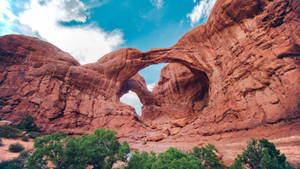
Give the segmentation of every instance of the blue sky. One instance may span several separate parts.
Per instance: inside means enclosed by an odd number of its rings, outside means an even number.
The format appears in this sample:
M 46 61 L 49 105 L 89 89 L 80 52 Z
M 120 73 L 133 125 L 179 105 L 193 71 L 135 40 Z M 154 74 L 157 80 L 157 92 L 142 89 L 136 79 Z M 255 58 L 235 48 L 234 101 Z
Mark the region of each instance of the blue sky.
M 117 49 L 127 47 L 134 47 L 142 51 L 146 51 L 153 48 L 160 48 L 169 47 L 176 43 L 187 31 L 200 24 L 205 23 L 210 12 L 216 0 L 0 0 L 0 35 L 13 34 L 23 34 L 40 38 L 53 44 L 72 55 L 82 64 L 94 62 L 106 54 Z M 159 78 L 160 71 L 164 64 L 158 64 L 139 71 L 145 79 L 150 89 Z M 131 99 L 131 105 L 137 105 L 138 100 L 135 95 L 135 99 L 130 98 L 120 99 L 125 102 Z M 136 94 L 130 93 L 131 97 Z

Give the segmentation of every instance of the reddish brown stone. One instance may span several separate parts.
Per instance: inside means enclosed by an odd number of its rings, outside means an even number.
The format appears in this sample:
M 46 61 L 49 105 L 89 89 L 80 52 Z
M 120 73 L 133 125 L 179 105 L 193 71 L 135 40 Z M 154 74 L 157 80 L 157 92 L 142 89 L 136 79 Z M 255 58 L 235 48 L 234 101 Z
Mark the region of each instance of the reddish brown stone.
M 32 115 L 41 129 L 47 132 L 61 131 L 78 134 L 90 132 L 96 128 L 103 127 L 118 130 L 120 138 L 130 140 L 133 145 L 138 141 L 154 133 L 161 134 L 163 129 L 170 127 L 173 120 L 186 119 L 189 123 L 173 132 L 170 128 L 170 136 L 161 141 L 176 142 L 183 138 L 185 142 L 193 143 L 198 142 L 192 138 L 203 139 L 209 137 L 222 141 L 218 135 L 222 134 L 229 135 L 227 139 L 247 138 L 251 136 L 262 137 L 275 137 L 299 135 L 300 99 L 300 33 L 300 1 L 296 0 L 218 0 L 206 24 L 201 25 L 193 29 L 186 34 L 172 47 L 163 49 L 155 49 L 145 52 L 131 48 L 121 49 L 104 56 L 95 63 L 80 65 L 73 57 L 50 44 L 31 37 L 12 35 L 0 37 L 0 118 L 16 122 L 28 113 Z M 150 65 L 165 62 L 171 63 L 163 68 L 160 79 L 152 93 L 146 89 L 145 81 L 137 72 Z M 120 102 L 119 98 L 129 90 L 135 91 L 144 105 L 142 117 L 137 116 L 134 109 Z M 155 131 L 145 125 L 144 121 L 151 121 L 151 125 L 156 127 Z M 275 130 L 267 130 L 264 126 L 268 126 Z M 235 135 L 236 131 L 243 135 Z
M 180 119 L 172 121 L 172 125 L 175 127 L 181 127 L 181 128 L 187 125 L 188 123 L 187 119 Z
M 155 134 L 157 135 L 148 136 L 146 139 L 146 141 L 152 141 L 156 142 L 164 139 L 165 137 L 165 135 L 163 134 Z

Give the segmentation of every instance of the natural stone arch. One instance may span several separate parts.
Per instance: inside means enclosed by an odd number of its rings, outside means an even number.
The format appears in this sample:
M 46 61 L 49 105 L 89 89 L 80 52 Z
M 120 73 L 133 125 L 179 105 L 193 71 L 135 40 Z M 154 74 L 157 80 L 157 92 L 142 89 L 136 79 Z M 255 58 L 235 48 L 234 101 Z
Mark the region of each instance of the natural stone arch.
M 143 105 L 155 104 L 158 105 L 160 104 L 155 100 L 153 95 L 152 92 L 147 89 L 146 83 L 142 76 L 137 73 L 136 75 L 126 81 L 125 82 L 121 88 L 118 94 L 117 94 L 119 99 L 120 98 L 129 91 L 131 90 L 132 92 L 136 93 L 140 100 Z
M 204 107 L 206 107 L 208 103 L 208 97 L 209 81 L 207 76 L 205 72 L 200 71 L 192 69 L 180 63 L 170 63 L 163 67 L 162 72 L 161 70 L 160 78 L 152 92 L 147 89 L 145 81 L 138 73 L 123 83 L 118 94 L 118 99 L 130 90 L 137 94 L 139 98 L 143 105 L 142 112 L 142 118 L 145 120 L 151 119 L 152 120 L 162 117 L 166 118 L 170 120 L 172 119 L 187 118 L 196 117 L 198 113 L 202 111 Z M 174 110 L 172 109 L 177 109 L 171 113 L 169 111 Z
M 141 70 L 151 65 L 161 63 L 179 63 L 185 66 L 190 69 L 193 73 L 198 74 L 202 72 L 206 72 L 208 79 L 212 73 L 212 71 L 206 63 L 197 59 L 196 56 L 193 56 L 192 52 L 188 52 L 183 49 L 171 48 L 150 50 L 150 51 L 144 53 L 136 49 L 132 48 L 125 48 L 111 53 L 104 56 L 95 63 L 86 65 L 83 67 L 94 70 L 100 73 L 106 77 L 105 79 L 110 79 L 109 85 L 110 87 L 105 94 L 107 99 L 117 102 L 119 101 L 120 91 L 123 86 L 129 79 L 137 74 Z M 114 89 L 110 92 L 109 89 Z
M 271 1 L 251 0 L 230 0 L 225 3 L 220 0 L 216 4 L 206 24 L 197 27 L 187 33 L 173 47 L 165 49 L 155 49 L 144 53 L 132 48 L 124 49 L 108 54 L 95 63 L 82 66 L 68 54 L 48 43 L 29 37 L 14 35 L 0 37 L 0 118 L 16 121 L 25 113 L 30 113 L 35 119 L 41 129 L 50 132 L 54 129 L 58 131 L 69 131 L 84 132 L 91 131 L 95 128 L 104 127 L 117 130 L 125 138 L 135 135 L 137 140 L 148 134 L 148 130 L 134 113 L 130 107 L 118 102 L 118 94 L 124 83 L 144 67 L 151 64 L 165 62 L 180 62 L 193 70 L 202 71 L 206 73 L 209 80 L 209 104 L 194 121 L 189 121 L 190 125 L 181 130 L 180 137 L 184 135 L 192 137 L 197 136 L 204 136 L 237 131 L 246 131 L 269 125 L 275 126 L 272 130 L 280 129 L 281 133 L 292 130 L 298 133 L 300 89 L 299 84 L 299 30 L 300 26 L 299 1 L 293 1 L 275 0 Z

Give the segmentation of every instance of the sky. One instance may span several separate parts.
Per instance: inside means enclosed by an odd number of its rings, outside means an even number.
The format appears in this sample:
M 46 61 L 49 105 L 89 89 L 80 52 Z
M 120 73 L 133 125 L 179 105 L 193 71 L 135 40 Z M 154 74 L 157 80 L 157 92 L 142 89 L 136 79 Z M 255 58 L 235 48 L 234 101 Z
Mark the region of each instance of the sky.
M 175 44 L 183 35 L 194 27 L 199 25 L 205 23 L 216 0 L 0 0 L 0 36 L 10 34 L 21 34 L 30 36 L 34 36 L 51 43 L 63 50 L 69 53 L 82 64 L 92 63 L 96 61 L 104 55 L 118 49 L 128 47 L 133 47 L 142 51 L 146 51 L 155 48 L 160 48 L 169 47 Z M 150 91 L 158 80 L 161 69 L 165 64 L 159 64 L 145 68 L 139 72 L 145 79 Z M 119 99 L 125 103 L 134 106 L 138 114 L 141 114 L 141 104 L 135 93 L 130 92 Z

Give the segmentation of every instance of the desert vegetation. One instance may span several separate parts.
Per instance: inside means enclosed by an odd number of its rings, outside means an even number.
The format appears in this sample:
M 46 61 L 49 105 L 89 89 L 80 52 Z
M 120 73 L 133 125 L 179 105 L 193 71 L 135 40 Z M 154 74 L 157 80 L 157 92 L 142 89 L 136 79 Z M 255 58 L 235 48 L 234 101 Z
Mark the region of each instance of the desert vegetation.
M 136 150 L 130 153 L 130 148 L 127 142 L 120 143 L 117 139 L 115 131 L 102 129 L 96 129 L 93 134 L 76 137 L 71 137 L 62 133 L 56 133 L 41 137 L 37 137 L 34 141 L 34 152 L 24 151 L 16 158 L 10 161 L 4 161 L 0 164 L 0 168 L 7 169 L 45 169 L 49 168 L 64 169 L 83 169 L 87 168 L 102 169 L 111 169 L 114 163 L 121 161 L 125 162 L 119 168 L 130 169 L 249 169 L 293 169 L 286 160 L 285 155 L 280 153 L 276 148 L 274 144 L 265 139 L 252 139 L 248 142 L 247 147 L 241 154 L 236 157 L 233 166 L 225 166 L 218 156 L 218 151 L 213 144 L 208 144 L 202 147 L 195 147 L 191 152 L 184 152 L 175 148 L 169 148 L 167 151 L 157 154 L 153 152 L 140 152 Z M 19 152 L 23 150 L 21 145 L 10 145 L 13 152 Z M 13 136 L 16 130 L 9 127 L 9 131 Z
M 16 144 L 11 144 L 9 147 L 9 151 L 12 152 L 20 152 L 24 150 L 24 146 L 23 145 L 19 143 L 14 143 Z
M 23 130 L 29 133 L 32 132 L 39 132 L 40 130 L 37 126 L 34 121 L 34 119 L 31 115 L 27 114 L 26 114 L 16 126 L 16 128 L 21 129 L 19 130 Z
M 17 125 L 9 125 L 11 126 L 6 125 L 0 126 L 0 138 L 15 138 L 13 139 L 19 138 L 23 138 L 21 139 L 25 141 L 29 138 L 35 138 L 42 135 L 39 128 L 37 126 L 34 121 L 34 118 L 31 116 L 27 114 L 26 114 Z
M 14 152 L 21 152 L 18 158 L 8 161 L 3 161 L 0 165 L 0 169 L 45 169 L 49 168 L 64 169 L 83 169 L 87 168 L 102 169 L 111 169 L 114 164 L 119 161 L 124 161 L 123 165 L 118 167 L 126 169 L 249 169 L 293 169 L 286 160 L 285 155 L 280 153 L 276 148 L 274 144 L 265 139 L 252 139 L 248 142 L 247 147 L 243 152 L 236 157 L 233 166 L 226 166 L 218 156 L 218 151 L 214 145 L 208 144 L 202 147 L 194 147 L 192 151 L 188 152 L 184 152 L 175 148 L 169 148 L 167 151 L 157 154 L 153 152 L 140 152 L 137 150 L 130 152 L 130 148 L 127 142 L 120 143 L 117 138 L 115 131 L 102 129 L 96 129 L 93 134 L 76 137 L 71 137 L 62 133 L 55 133 L 50 135 L 42 136 L 42 134 L 31 116 L 25 115 L 23 119 L 15 126 L 0 126 L 0 137 L 11 138 L 15 139 L 20 138 L 24 141 L 28 141 L 28 138 L 34 138 L 34 151 L 24 151 L 23 145 L 18 143 L 9 145 L 9 151 Z

